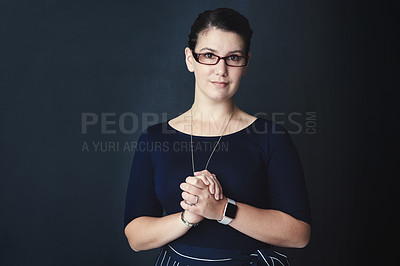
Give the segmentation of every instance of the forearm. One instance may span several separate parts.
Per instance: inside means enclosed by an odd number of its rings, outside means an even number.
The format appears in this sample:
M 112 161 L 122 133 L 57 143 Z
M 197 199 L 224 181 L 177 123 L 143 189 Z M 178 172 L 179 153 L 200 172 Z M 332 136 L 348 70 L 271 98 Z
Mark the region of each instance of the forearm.
M 243 203 L 237 203 L 238 209 L 236 218 L 230 223 L 230 226 L 243 233 L 253 238 L 263 242 L 278 246 L 289 247 L 294 247 L 301 248 L 306 246 L 309 241 L 311 228 L 308 224 L 280 211 L 267 209 L 259 209 Z
M 178 238 L 186 233 L 190 228 L 184 224 L 181 220 L 180 215 L 182 213 L 176 213 L 167 216 L 161 217 L 139 217 L 135 219 L 128 224 L 125 229 L 125 234 L 132 249 L 136 251 L 147 250 L 157 248 L 162 246 Z
M 237 202 L 238 210 L 235 218 L 229 225 L 235 229 L 257 240 L 277 246 L 302 248 L 306 246 L 309 241 L 311 228 L 308 224 L 293 217 L 283 212 L 277 210 L 257 208 L 249 205 Z M 223 218 L 224 210 L 228 200 L 225 198 L 221 200 L 216 200 L 209 192 L 199 179 L 186 179 L 186 182 L 181 184 L 180 187 L 183 191 L 182 196 L 181 207 L 185 210 L 211 220 L 220 220 Z M 197 202 L 194 195 L 198 196 L 198 203 L 194 205 L 186 202 Z

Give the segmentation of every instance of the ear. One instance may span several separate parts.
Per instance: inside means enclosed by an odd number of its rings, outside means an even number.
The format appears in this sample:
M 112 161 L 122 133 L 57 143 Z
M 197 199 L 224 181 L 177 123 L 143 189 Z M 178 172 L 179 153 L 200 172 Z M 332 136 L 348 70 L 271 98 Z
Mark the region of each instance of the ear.
M 242 75 L 243 76 L 246 74 L 248 66 L 249 66 L 250 61 L 251 57 L 251 53 L 249 51 L 248 56 L 248 62 L 246 66 L 244 67 Z
M 186 47 L 185 50 L 185 60 L 187 68 L 190 72 L 194 72 L 194 66 L 193 68 L 194 60 L 191 49 L 188 47 Z

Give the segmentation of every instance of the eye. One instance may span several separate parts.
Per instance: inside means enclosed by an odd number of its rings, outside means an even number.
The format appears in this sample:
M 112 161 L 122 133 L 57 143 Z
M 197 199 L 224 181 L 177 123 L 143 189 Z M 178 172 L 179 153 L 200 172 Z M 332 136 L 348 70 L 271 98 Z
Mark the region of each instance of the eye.
M 215 57 L 215 55 L 211 53 L 208 53 L 204 54 L 205 58 L 210 59 L 214 59 Z
M 227 58 L 230 60 L 233 61 L 237 61 L 241 58 L 237 55 L 231 55 Z

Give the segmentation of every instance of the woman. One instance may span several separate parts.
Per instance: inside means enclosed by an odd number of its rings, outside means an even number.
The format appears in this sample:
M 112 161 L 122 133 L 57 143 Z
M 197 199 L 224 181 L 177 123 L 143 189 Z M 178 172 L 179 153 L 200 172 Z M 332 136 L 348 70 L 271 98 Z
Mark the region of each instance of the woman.
M 137 251 L 163 247 L 154 265 L 275 265 L 289 265 L 286 256 L 273 250 L 272 246 L 294 247 L 301 248 L 307 245 L 310 235 L 310 212 L 300 160 L 287 132 L 283 128 L 268 121 L 245 113 L 234 104 L 233 98 L 246 71 L 251 56 L 249 52 L 252 33 L 247 19 L 232 9 L 222 8 L 201 13 L 192 26 L 188 46 L 185 50 L 186 64 L 189 71 L 195 74 L 195 98 L 191 109 L 173 119 L 147 128 L 140 137 L 132 166 L 126 201 L 125 234 L 133 250 Z

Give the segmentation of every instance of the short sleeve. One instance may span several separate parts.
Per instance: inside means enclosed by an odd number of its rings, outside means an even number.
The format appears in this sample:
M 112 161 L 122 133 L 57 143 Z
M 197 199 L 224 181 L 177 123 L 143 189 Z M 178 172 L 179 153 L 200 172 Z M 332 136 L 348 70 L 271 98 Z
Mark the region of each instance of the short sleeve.
M 163 213 L 163 209 L 156 195 L 154 185 L 154 171 L 151 159 L 151 153 L 150 149 L 151 145 L 147 131 L 146 129 L 141 135 L 137 143 L 134 158 L 132 163 L 126 196 L 124 226 L 128 224 L 134 219 L 141 216 L 147 216 L 160 217 Z
M 274 124 L 271 129 L 269 144 L 269 156 L 267 165 L 268 179 L 268 186 L 269 204 L 271 209 L 279 210 L 307 223 L 311 224 L 311 216 L 308 197 L 301 162 L 296 149 L 287 131 L 281 126 Z

